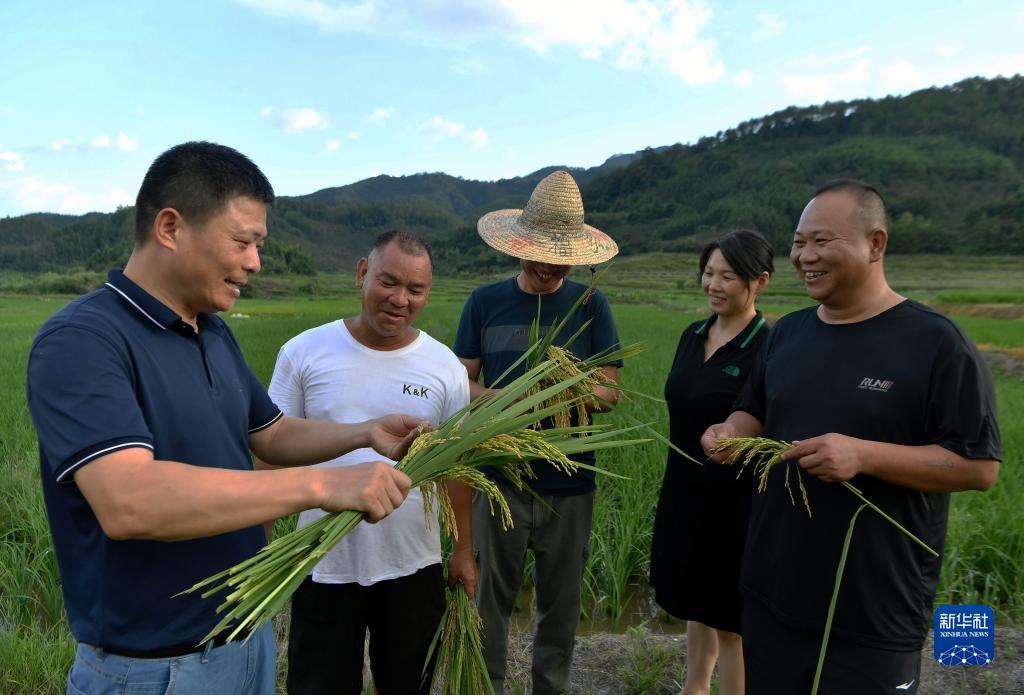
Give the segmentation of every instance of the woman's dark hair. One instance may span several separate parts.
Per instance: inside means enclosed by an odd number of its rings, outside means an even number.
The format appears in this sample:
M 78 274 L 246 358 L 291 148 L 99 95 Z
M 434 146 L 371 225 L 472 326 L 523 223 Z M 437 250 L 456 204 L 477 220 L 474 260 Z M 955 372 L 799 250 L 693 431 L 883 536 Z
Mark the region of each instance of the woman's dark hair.
M 741 230 L 728 233 L 707 244 L 701 252 L 698 274 L 698 282 L 714 250 L 718 249 L 733 271 L 746 282 L 752 282 L 766 272 L 770 275 L 774 273 L 774 251 L 770 243 L 757 231 Z

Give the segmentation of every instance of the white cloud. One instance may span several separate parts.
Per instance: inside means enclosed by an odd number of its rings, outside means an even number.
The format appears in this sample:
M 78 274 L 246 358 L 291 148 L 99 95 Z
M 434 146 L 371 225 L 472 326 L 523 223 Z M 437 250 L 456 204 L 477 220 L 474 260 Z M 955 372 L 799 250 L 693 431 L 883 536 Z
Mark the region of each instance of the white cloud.
M 325 152 L 332 153 L 338 151 L 341 147 L 341 142 L 336 139 L 329 139 L 325 145 Z
M 118 132 L 117 139 L 118 145 L 122 151 L 135 151 L 138 147 L 137 141 L 132 139 L 122 132 Z
M 499 0 L 499 4 L 512 21 L 509 37 L 541 54 L 562 47 L 577 50 L 582 57 L 595 60 L 606 58 L 619 68 L 631 70 L 651 65 L 660 66 L 689 84 L 709 83 L 719 79 L 725 72 L 724 64 L 717 56 L 716 40 L 701 35 L 711 18 L 711 11 L 703 0 L 669 0 L 658 2 L 654 0 L 591 0 L 581 7 L 579 3 L 560 3 L 547 0 Z
M 3 146 L 0 144 L 0 162 L 2 170 L 7 171 L 20 172 L 25 170 L 23 157 L 17 153 L 9 151 L 5 151 Z
M 441 0 L 413 4 L 399 0 L 352 0 L 329 3 L 324 0 L 235 0 L 240 4 L 275 17 L 315 24 L 321 31 L 365 33 L 388 37 L 403 36 L 412 40 L 449 46 L 457 43 L 472 46 L 484 41 L 511 42 L 544 54 L 564 48 L 590 60 L 605 60 L 622 69 L 638 69 L 650 66 L 660 67 L 690 84 L 710 83 L 725 75 L 725 66 L 717 54 L 717 42 L 704 34 L 712 16 L 707 0 L 577 0 L 569 2 L 546 0 Z M 781 20 L 765 14 L 768 29 L 777 31 Z M 468 62 L 452 69 L 476 69 Z
M 804 57 L 788 64 L 789 69 L 798 68 L 797 74 L 786 74 L 779 79 L 791 98 L 804 101 L 820 102 L 858 92 L 865 91 L 873 62 L 868 56 L 871 50 L 864 47 L 856 49 L 832 54 L 820 58 L 814 55 Z
M 887 88 L 893 91 L 900 91 L 928 86 L 928 82 L 924 80 L 915 65 L 906 60 L 900 60 L 881 66 L 880 70 L 882 78 Z
M 484 148 L 490 143 L 490 139 L 487 133 L 483 129 L 478 127 L 470 133 L 467 136 L 474 147 L 479 148 Z
M 944 58 L 953 58 L 959 55 L 963 49 L 962 45 L 950 44 L 942 44 L 934 47 L 935 54 Z
M 476 59 L 462 57 L 458 57 L 452 61 L 451 70 L 457 74 L 466 76 L 473 75 L 479 75 L 486 74 L 488 70 L 484 63 Z
M 329 126 L 329 119 L 326 114 L 309 107 L 305 107 L 278 109 L 270 106 L 266 106 L 260 109 L 260 115 L 264 118 L 272 121 L 275 127 L 287 133 L 298 133 L 310 130 L 321 130 Z
M 349 140 L 358 140 L 360 137 L 360 133 L 357 131 L 350 131 L 347 136 Z
M 430 134 L 435 141 L 455 139 L 468 143 L 477 149 L 486 148 L 490 143 L 490 137 L 486 131 L 480 127 L 470 130 L 463 124 L 443 117 L 439 115 L 435 115 L 416 126 L 416 130 Z
M 139 142 L 120 130 L 114 138 L 105 133 L 91 138 L 87 144 L 82 145 L 74 143 L 69 138 L 64 138 L 54 141 L 49 145 L 49 149 L 56 152 L 77 152 L 81 150 L 107 150 L 115 147 L 126 152 L 137 151 Z
M 371 123 L 382 127 L 394 114 L 397 110 L 394 108 L 388 108 L 380 107 L 375 109 L 369 114 L 367 115 L 366 120 Z
M 758 28 L 750 34 L 751 41 L 759 41 L 778 36 L 784 33 L 786 24 L 776 15 L 767 13 L 757 14 Z
M 974 74 L 985 77 L 989 77 L 1002 76 L 1007 77 L 1019 74 L 1024 74 L 1024 53 L 1016 53 L 1012 54 L 1004 54 L 981 65 L 966 74 Z
M 875 58 L 872 49 L 864 47 L 823 56 L 809 55 L 785 64 L 780 82 L 789 96 L 799 103 L 818 103 L 830 100 L 875 97 L 907 93 L 934 85 L 947 85 L 963 79 L 967 75 L 991 78 L 1024 73 L 1024 52 L 1005 52 L 993 58 L 976 58 L 970 54 L 961 54 L 961 46 L 935 47 L 935 53 L 943 52 L 950 56 L 957 56 L 956 60 L 923 60 L 916 62 L 894 57 L 883 61 Z
M 119 206 L 126 206 L 134 204 L 134 198 L 125 190 L 117 187 L 103 191 L 86 191 L 66 182 L 45 181 L 29 176 L 19 179 L 16 196 L 23 209 L 34 211 L 52 211 L 73 214 L 81 214 L 86 212 L 102 210 L 112 210 Z
M 373 1 L 327 3 L 320 0 L 235 0 L 240 4 L 248 6 L 271 15 L 304 21 L 317 25 L 321 31 L 329 32 L 338 31 L 365 30 L 378 18 L 377 3 Z
M 12 152 L 0 152 L 0 162 L 4 162 L 2 169 L 8 171 L 24 171 L 24 163 L 23 158 L 19 154 Z
M 444 118 L 438 115 L 436 115 L 418 125 L 418 129 L 424 131 L 434 134 L 436 139 L 440 139 L 457 136 L 465 129 L 464 125 Z
M 753 82 L 755 75 L 751 70 L 743 70 L 733 76 L 732 81 L 739 86 L 747 86 Z
M 810 54 L 789 62 L 788 65 L 794 67 L 821 68 L 831 67 L 840 64 L 848 63 L 853 60 L 868 56 L 871 52 L 871 48 L 866 46 L 831 53 L 824 56 L 819 56 L 815 54 Z
M 311 108 L 303 108 L 285 109 L 282 113 L 279 122 L 285 132 L 300 132 L 315 129 L 317 130 L 325 128 L 328 124 L 328 119 L 326 115 Z

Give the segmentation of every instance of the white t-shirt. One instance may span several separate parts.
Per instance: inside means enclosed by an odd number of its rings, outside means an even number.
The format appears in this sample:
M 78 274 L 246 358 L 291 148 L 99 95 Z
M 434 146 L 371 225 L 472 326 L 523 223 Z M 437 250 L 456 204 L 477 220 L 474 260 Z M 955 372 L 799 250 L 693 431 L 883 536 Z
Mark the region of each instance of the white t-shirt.
M 288 416 L 346 423 L 353 423 L 393 413 L 404 413 L 438 425 L 470 402 L 467 371 L 451 350 L 422 331 L 410 345 L 389 352 L 371 349 L 356 341 L 341 319 L 306 331 L 287 342 L 280 350 L 268 394 Z M 420 490 L 414 489 L 396 511 L 376 524 L 361 523 L 343 539 L 315 566 L 312 576 L 317 583 L 357 583 L 365 585 L 408 575 L 441 560 L 438 523 L 435 516 L 427 529 Z M 385 458 L 368 447 L 317 465 L 344 466 Z M 298 526 L 303 526 L 325 515 L 322 509 L 301 512 Z

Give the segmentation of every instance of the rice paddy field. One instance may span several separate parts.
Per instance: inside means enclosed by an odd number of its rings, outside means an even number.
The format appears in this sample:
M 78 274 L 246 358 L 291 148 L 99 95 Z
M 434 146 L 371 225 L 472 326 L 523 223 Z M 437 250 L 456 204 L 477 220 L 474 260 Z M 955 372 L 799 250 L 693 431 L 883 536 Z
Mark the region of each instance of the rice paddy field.
M 1000 626 L 1019 626 L 1024 620 L 1024 539 L 1020 529 L 1020 500 L 1024 498 L 1024 288 L 1024 258 L 896 257 L 888 260 L 888 277 L 896 290 L 947 311 L 993 359 L 1005 457 L 998 485 L 988 493 L 969 492 L 954 494 L 938 602 L 993 605 Z M 41 497 L 36 443 L 24 396 L 25 366 L 30 343 L 41 322 L 66 302 L 69 296 L 0 295 L 0 548 L 0 693 L 62 693 L 67 670 L 73 656 L 73 644 L 66 625 L 57 572 Z M 653 514 L 665 460 L 664 445 L 653 443 L 623 451 L 606 452 L 599 460 L 601 466 L 629 477 L 625 480 L 604 479 L 600 482 L 585 580 L 585 632 L 679 630 L 653 608 L 645 586 Z M 647 350 L 621 370 L 625 386 L 659 396 L 682 328 L 705 314 L 693 257 L 666 254 L 618 259 L 602 279 L 624 342 L 643 341 Z M 279 346 L 301 330 L 358 312 L 358 298 L 350 275 L 307 279 L 256 278 L 251 297 L 240 300 L 227 318 L 257 376 L 268 383 Z M 495 278 L 439 279 L 418 325 L 443 342 L 452 343 L 463 301 L 472 287 Z M 782 265 L 760 306 L 771 319 L 808 304 L 793 270 Z M 664 405 L 632 400 L 619 407 L 666 432 Z M 529 580 L 524 578 L 522 623 L 529 623 Z

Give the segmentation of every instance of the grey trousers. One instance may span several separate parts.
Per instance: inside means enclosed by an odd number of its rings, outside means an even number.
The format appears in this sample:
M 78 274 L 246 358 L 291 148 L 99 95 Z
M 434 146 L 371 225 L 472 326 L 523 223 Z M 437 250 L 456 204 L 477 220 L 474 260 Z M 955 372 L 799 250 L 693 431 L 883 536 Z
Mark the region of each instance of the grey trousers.
M 491 516 L 487 499 L 478 493 L 473 494 L 473 535 L 478 557 L 479 571 L 476 599 L 483 623 L 484 656 L 496 695 L 504 693 L 508 626 L 515 599 L 522 582 L 526 550 L 533 550 L 535 557 L 535 583 L 537 607 L 532 669 L 533 694 L 542 695 L 568 692 L 576 629 L 580 618 L 583 569 L 588 556 L 594 492 L 564 497 L 542 496 L 543 503 L 528 492 L 522 492 L 506 482 L 500 482 L 499 486 L 511 509 L 514 527 L 503 532 L 499 519 Z

